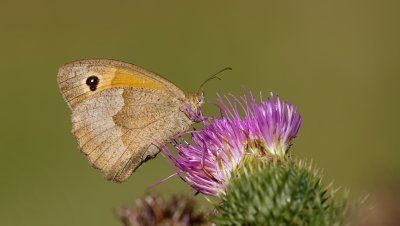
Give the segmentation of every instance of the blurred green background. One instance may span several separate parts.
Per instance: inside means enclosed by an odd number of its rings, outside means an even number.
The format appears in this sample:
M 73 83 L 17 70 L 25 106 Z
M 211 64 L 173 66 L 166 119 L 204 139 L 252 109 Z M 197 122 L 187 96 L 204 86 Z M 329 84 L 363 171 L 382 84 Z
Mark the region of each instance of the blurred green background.
M 137 171 L 126 183 L 117 184 L 104 180 L 98 171 L 91 168 L 86 159 L 78 150 L 76 140 L 71 134 L 70 111 L 60 95 L 56 81 L 58 67 L 70 61 L 85 58 L 110 58 L 134 63 L 163 75 L 186 91 L 193 91 L 211 74 L 226 66 L 231 66 L 234 70 L 223 75 L 223 80 L 209 82 L 205 89 L 208 101 L 214 101 L 217 92 L 222 94 L 231 93 L 241 95 L 245 87 L 255 92 L 263 91 L 267 95 L 271 90 L 283 99 L 296 105 L 303 117 L 303 123 L 293 149 L 295 155 L 313 160 L 316 166 L 324 169 L 325 181 L 335 180 L 335 185 L 349 188 L 353 198 L 366 193 L 368 185 L 373 184 L 375 178 L 390 172 L 395 174 L 400 168 L 400 152 L 396 146 L 399 133 L 400 97 L 398 88 L 400 83 L 400 6 L 399 1 L 318 1 L 175 1 L 102 1 L 53 1 L 49 0 L 21 1 L 2 0 L 0 11 L 0 29 L 1 115 L 0 214 L 0 225 L 119 225 L 112 212 L 113 208 L 130 204 L 145 193 L 146 188 L 173 172 L 161 155 Z M 175 177 L 150 192 L 167 195 L 183 191 L 192 194 L 185 183 Z M 206 104 L 203 109 L 206 115 L 218 113 L 212 105 Z

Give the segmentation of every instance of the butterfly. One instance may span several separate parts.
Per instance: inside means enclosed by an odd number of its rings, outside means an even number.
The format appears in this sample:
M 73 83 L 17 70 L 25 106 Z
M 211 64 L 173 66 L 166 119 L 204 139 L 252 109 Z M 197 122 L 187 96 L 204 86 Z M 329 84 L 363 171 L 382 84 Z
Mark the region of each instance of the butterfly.
M 203 92 L 185 93 L 169 81 L 161 76 L 135 65 L 119 61 L 102 59 L 74 61 L 59 68 L 57 79 L 63 97 L 72 111 L 72 131 L 78 141 L 80 149 L 87 157 L 92 166 L 100 170 L 107 179 L 118 182 L 123 182 L 143 163 L 155 157 L 160 151 L 159 145 L 169 142 L 173 137 L 186 131 L 198 118 L 204 97 Z

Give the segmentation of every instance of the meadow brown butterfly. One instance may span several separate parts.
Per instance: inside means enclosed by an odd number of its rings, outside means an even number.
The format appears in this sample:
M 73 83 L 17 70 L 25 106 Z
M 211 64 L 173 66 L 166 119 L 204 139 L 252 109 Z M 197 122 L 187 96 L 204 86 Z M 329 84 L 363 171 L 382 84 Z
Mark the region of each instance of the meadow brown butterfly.
M 77 138 L 81 151 L 86 155 L 93 167 L 100 169 L 107 179 L 119 182 L 125 181 L 141 164 L 147 160 L 155 157 L 160 150 L 157 145 L 168 142 L 173 137 L 189 129 L 190 125 L 195 122 L 200 112 L 200 107 L 203 102 L 203 93 L 186 94 L 163 77 L 132 64 L 111 60 L 100 59 L 96 60 L 85 60 L 68 63 L 60 68 L 57 77 L 59 86 L 64 99 L 72 110 L 72 117 L 73 133 Z

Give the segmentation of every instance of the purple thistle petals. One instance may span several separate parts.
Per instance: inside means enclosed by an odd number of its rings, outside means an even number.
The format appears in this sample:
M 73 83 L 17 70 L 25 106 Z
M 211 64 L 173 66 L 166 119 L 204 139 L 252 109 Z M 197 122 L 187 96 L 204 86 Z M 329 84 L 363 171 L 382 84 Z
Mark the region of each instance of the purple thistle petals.
M 246 138 L 240 131 L 234 121 L 229 118 L 223 118 L 221 119 L 213 119 L 212 123 L 206 122 L 203 130 L 192 133 L 193 144 L 189 144 L 182 142 L 173 144 L 178 153 L 178 157 L 175 157 L 164 145 L 163 150 L 177 168 L 184 172 L 184 175 L 180 174 L 195 190 L 207 195 L 215 196 L 224 191 L 225 187 L 229 180 L 232 170 L 234 170 L 243 156 L 243 144 Z
M 221 118 L 210 118 L 202 120 L 204 124 L 204 129 L 191 132 L 193 144 L 189 144 L 185 139 L 180 138 L 173 145 L 178 153 L 177 157 L 173 155 L 166 146 L 162 146 L 163 151 L 171 161 L 173 165 L 180 169 L 176 172 L 197 191 L 206 195 L 217 196 L 224 191 L 226 186 L 229 182 L 232 173 L 238 166 L 245 154 L 250 154 L 255 152 L 246 152 L 245 148 L 251 148 L 246 145 L 250 143 L 259 143 L 266 148 L 254 149 L 258 152 L 263 149 L 268 153 L 262 153 L 284 158 L 289 148 L 292 141 L 296 136 L 301 124 L 301 116 L 297 114 L 296 108 L 290 104 L 283 102 L 271 93 L 270 97 L 264 102 L 260 92 L 260 97 L 261 103 L 258 103 L 249 91 L 245 96 L 238 98 L 232 95 L 218 98 L 218 104 L 221 114 Z M 240 111 L 243 111 L 245 117 L 240 117 Z
M 254 117 L 250 119 L 251 126 L 250 126 L 252 138 L 257 138 L 263 142 L 268 149 L 269 152 L 278 156 L 284 157 L 290 146 L 291 142 L 296 136 L 301 123 L 301 116 L 297 114 L 296 109 L 290 104 L 280 101 L 279 97 L 276 97 L 271 93 L 270 97 L 265 101 L 261 102 L 258 106 L 254 98 L 248 94 L 246 99 L 250 104 L 252 113 L 254 114 Z

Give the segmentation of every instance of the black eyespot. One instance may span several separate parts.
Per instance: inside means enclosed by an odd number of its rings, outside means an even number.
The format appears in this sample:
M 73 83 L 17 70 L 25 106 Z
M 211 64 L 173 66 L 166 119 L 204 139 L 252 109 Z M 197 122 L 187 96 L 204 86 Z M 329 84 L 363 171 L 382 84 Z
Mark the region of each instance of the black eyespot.
M 95 91 L 96 90 L 100 80 L 99 79 L 97 76 L 91 76 L 87 78 L 86 83 L 89 87 L 91 91 Z

